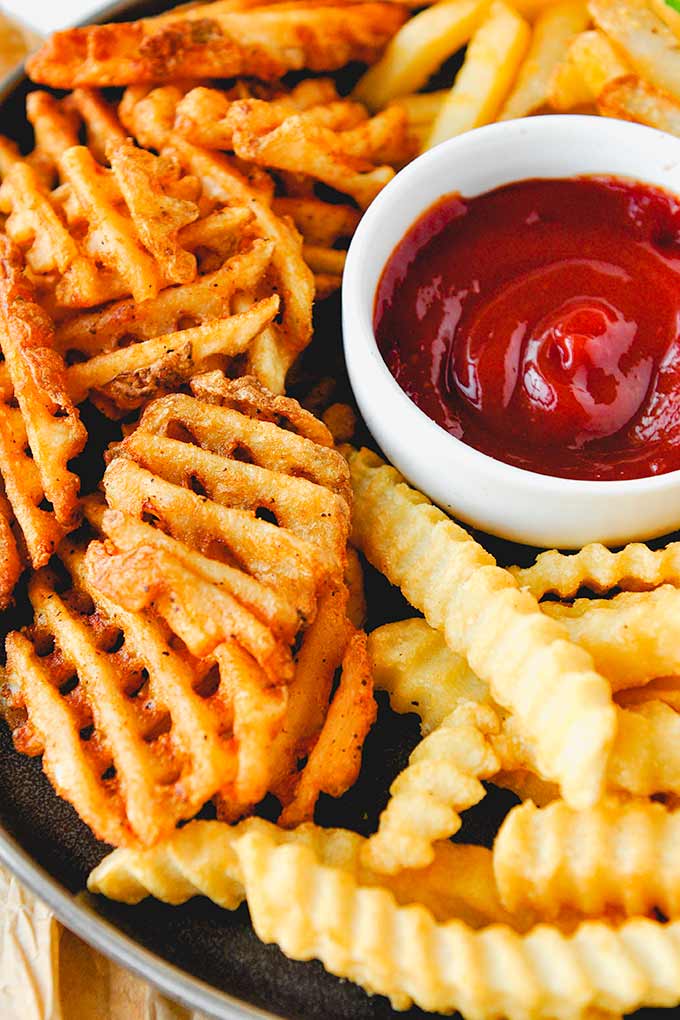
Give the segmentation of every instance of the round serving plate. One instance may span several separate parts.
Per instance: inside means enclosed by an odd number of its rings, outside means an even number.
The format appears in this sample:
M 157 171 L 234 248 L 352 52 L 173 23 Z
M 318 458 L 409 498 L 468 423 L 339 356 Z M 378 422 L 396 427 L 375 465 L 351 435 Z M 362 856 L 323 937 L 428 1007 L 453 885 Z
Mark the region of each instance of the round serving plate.
M 352 983 L 331 977 L 317 961 L 302 963 L 288 960 L 276 947 L 263 945 L 253 933 L 246 906 L 229 913 L 198 897 L 182 907 L 170 907 L 149 899 L 132 908 L 84 892 L 88 873 L 110 849 L 97 842 L 70 806 L 54 794 L 38 761 L 15 753 L 7 726 L 0 721 L 0 860 L 26 887 L 47 904 L 64 925 L 101 952 L 148 981 L 185 1006 L 224 1020 L 255 1018 L 298 1020 L 387 1020 L 425 1018 L 430 1015 L 416 1009 L 403 1013 L 394 1012 L 384 997 L 370 997 Z M 322 796 L 316 815 L 320 824 L 346 826 L 367 833 L 374 830 L 392 779 L 403 767 L 419 735 L 416 716 L 394 716 L 379 694 L 380 717 L 366 743 L 362 771 L 356 786 L 338 801 Z M 330 299 L 317 309 L 316 334 L 319 339 L 304 356 L 301 385 L 315 377 L 332 376 L 339 382 L 338 400 L 349 391 L 341 353 L 339 299 Z M 30 86 L 20 68 L 0 85 L 0 131 L 30 147 L 30 130 L 25 121 L 24 100 Z M 481 805 L 467 813 L 461 838 L 489 846 L 505 813 L 517 798 L 492 786 Z M 368 629 L 387 621 L 417 614 L 377 573 L 368 569 L 366 578 L 369 607 Z M 124 0 L 102 9 L 90 22 L 125 20 L 162 11 L 173 4 Z M 530 562 L 536 551 L 485 537 L 484 542 L 501 563 Z M 0 641 L 8 630 L 24 624 L 29 617 L 24 594 L 18 593 L 17 609 L 0 616 Z M 92 446 L 101 450 L 112 437 L 109 424 L 85 411 Z M 97 482 L 98 457 L 95 452 L 80 468 L 86 490 Z M 645 1010 L 637 1014 L 662 1019 L 669 1011 Z M 359 438 L 371 442 L 366 432 Z

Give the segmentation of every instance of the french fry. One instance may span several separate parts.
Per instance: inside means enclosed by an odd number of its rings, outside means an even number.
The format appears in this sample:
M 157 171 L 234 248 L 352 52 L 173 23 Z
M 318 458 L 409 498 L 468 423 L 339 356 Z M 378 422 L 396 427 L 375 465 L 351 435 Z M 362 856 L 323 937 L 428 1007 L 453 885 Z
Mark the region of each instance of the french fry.
M 633 709 L 619 709 L 617 713 L 617 735 L 608 766 L 607 782 L 610 789 L 638 796 L 649 796 L 659 793 L 677 793 L 680 789 L 680 754 L 677 749 L 680 736 L 680 716 L 667 705 L 657 701 L 650 701 Z
M 389 101 L 399 96 L 418 91 L 445 60 L 468 42 L 480 24 L 488 7 L 488 0 L 445 0 L 431 6 L 407 21 L 390 41 L 381 59 L 368 70 L 355 88 L 354 97 L 375 112 L 386 106 Z
M 602 115 L 638 122 L 675 135 L 680 136 L 680 101 L 669 94 L 654 88 L 646 82 L 634 76 L 626 76 L 609 82 L 598 96 L 597 105 L 598 112 Z
M 404 110 L 410 125 L 428 125 L 436 118 L 449 90 L 444 89 L 425 93 L 418 93 L 401 96 L 391 102 L 389 106 L 397 106 Z
M 228 2 L 192 6 L 161 16 L 120 24 L 90 26 L 55 33 L 27 62 L 28 74 L 34 82 L 56 88 L 121 85 L 189 78 L 248 76 L 275 81 L 288 71 L 306 68 L 313 71 L 334 70 L 353 60 L 371 63 L 405 19 L 406 11 L 400 4 L 374 2 L 357 3 L 350 6 L 316 5 L 304 1 L 235 10 Z
M 54 329 L 49 318 L 36 302 L 34 293 L 25 275 L 23 258 L 3 234 L 0 238 L 0 320 L 2 327 L 0 346 L 16 406 L 0 403 L 0 474 L 16 521 L 22 531 L 33 567 L 40 567 L 47 563 L 60 538 L 80 523 L 79 478 L 69 468 L 69 463 L 85 446 L 86 433 L 66 389 L 63 362 L 53 347 Z M 11 544 L 6 532 L 7 555 L 10 574 L 16 572 Z
M 645 801 L 618 801 L 612 798 L 586 811 L 575 811 L 559 799 L 540 810 L 530 801 L 513 808 L 503 822 L 494 843 L 494 871 L 501 900 L 508 911 L 534 911 L 545 920 L 557 920 L 564 913 L 586 917 L 617 916 L 648 916 L 658 909 L 667 918 L 676 918 L 680 911 L 680 860 L 676 851 L 680 835 L 680 812 L 669 812 L 662 804 Z
M 357 833 L 342 829 L 322 828 L 306 823 L 291 831 L 278 828 L 261 819 L 248 819 L 234 827 L 211 821 L 193 821 L 176 832 L 172 837 L 150 850 L 121 849 L 113 852 L 93 871 L 88 882 L 90 891 L 129 903 L 138 903 L 150 894 L 167 903 L 179 904 L 197 895 L 206 896 L 225 909 L 236 909 L 246 896 L 235 842 L 246 832 L 263 831 L 279 845 L 299 845 L 313 848 L 320 861 L 353 874 L 361 885 L 389 888 L 401 904 L 422 902 L 440 922 L 456 917 L 475 928 L 494 922 L 521 923 L 502 909 L 496 892 L 490 851 L 478 846 L 446 843 L 437 845 L 435 859 L 427 869 L 402 872 L 395 876 L 377 875 L 364 867 L 361 858 L 365 840 Z
M 564 111 L 596 101 L 607 84 L 629 74 L 630 69 L 621 54 L 601 31 L 591 30 L 577 35 L 568 47 L 564 61 L 556 68 L 551 83 L 550 102 L 555 110 Z
M 676 36 L 680 40 L 680 13 L 674 5 L 666 0 L 650 0 L 650 4 L 655 13 L 661 18 Z
M 501 0 L 494 0 L 486 19 L 476 31 L 468 47 L 463 65 L 433 125 L 425 147 L 430 148 L 458 134 L 489 122 L 495 118 L 508 94 L 529 45 L 530 30 L 526 22 Z
M 375 720 L 377 708 L 373 696 L 371 666 L 366 647 L 366 634 L 357 631 L 350 639 L 343 659 L 340 683 L 331 703 L 323 727 L 304 767 L 293 800 L 286 806 L 279 819 L 280 826 L 293 827 L 312 818 L 315 804 L 321 792 L 337 798 L 354 784 L 359 774 L 362 748 L 366 736 Z
M 28 632 L 14 632 L 7 638 L 8 672 L 20 694 L 20 704 L 27 713 L 27 721 L 14 732 L 17 748 L 43 757 L 43 767 L 59 793 L 72 803 L 99 838 L 117 845 L 153 842 L 171 833 L 177 820 L 189 817 L 234 775 L 235 759 L 228 728 L 229 711 L 219 691 L 204 696 L 196 692 L 207 669 L 174 649 L 165 628 L 144 615 L 126 613 L 92 587 L 84 567 L 84 547 L 69 542 L 59 553 L 71 579 L 66 592 L 55 588 L 56 578 L 45 569 L 34 575 L 28 588 L 36 619 Z
M 563 56 L 565 48 L 574 36 L 588 27 L 589 17 L 585 0 L 565 0 L 545 9 L 538 17 L 532 32 L 531 43 L 514 85 L 498 116 L 499 121 L 526 116 L 543 107 L 548 101 L 552 74 Z
M 671 543 L 663 549 L 653 550 L 641 543 L 631 543 L 618 552 L 612 552 L 603 545 L 596 543 L 587 545 L 575 554 L 564 554 L 552 549 L 540 554 L 533 565 L 527 568 L 509 567 L 510 572 L 521 586 L 539 599 L 548 594 L 554 594 L 564 599 L 572 598 L 582 586 L 602 595 L 616 587 L 629 591 L 646 591 L 667 583 L 680 586 L 680 543 Z
M 372 663 L 375 687 L 388 693 L 392 710 L 401 713 L 416 712 L 421 719 L 421 735 L 426 736 L 439 726 L 462 702 L 473 701 L 482 704 L 491 701 L 488 688 L 472 671 L 463 657 L 451 652 L 441 634 L 432 628 L 424 619 L 415 618 L 384 625 L 371 632 L 368 641 L 368 648 Z
M 599 672 L 607 677 L 614 691 L 640 686 L 657 677 L 680 673 L 680 633 L 676 622 L 680 616 L 680 591 L 668 584 L 650 592 L 626 592 L 607 600 L 578 599 L 571 607 L 550 601 L 542 604 L 543 612 L 566 626 L 571 639 L 590 653 Z
M 545 781 L 528 769 L 519 769 L 507 770 L 503 769 L 491 778 L 493 785 L 510 790 L 522 801 L 531 801 L 539 807 L 543 807 L 559 798 L 559 789 L 556 784 Z
M 364 854 L 365 863 L 375 871 L 393 874 L 405 868 L 419 868 L 429 865 L 434 858 L 433 843 L 454 835 L 462 825 L 461 813 L 483 799 L 486 792 L 480 780 L 489 778 L 500 770 L 500 762 L 493 748 L 493 736 L 500 731 L 500 719 L 490 706 L 467 703 L 459 706 L 421 741 L 410 756 L 408 764 L 391 786 L 389 803 L 381 816 L 378 832 L 368 840 Z
M 630 707 L 635 708 L 643 705 L 651 701 L 659 701 L 669 706 L 675 711 L 680 713 L 680 677 L 675 676 L 658 677 L 639 688 L 632 688 L 619 692 L 615 696 L 616 703 L 624 707 Z
M 469 534 L 439 511 L 421 494 L 409 488 L 397 472 L 369 451 L 348 451 L 354 494 L 354 542 L 391 582 L 400 586 L 411 603 L 423 611 L 429 623 L 442 631 L 451 650 L 466 657 L 475 674 L 487 682 L 496 701 L 515 714 L 525 738 L 535 748 L 541 775 L 560 784 L 563 797 L 578 807 L 593 805 L 603 790 L 607 758 L 615 733 L 615 711 L 608 682 L 594 671 L 591 656 L 568 641 L 565 629 L 542 614 L 534 598 L 520 588 L 509 573 L 497 567 L 493 558 Z
M 645 0 L 589 0 L 589 10 L 596 25 L 624 55 L 635 72 L 653 86 L 680 98 L 680 51 L 677 37 L 655 13 Z

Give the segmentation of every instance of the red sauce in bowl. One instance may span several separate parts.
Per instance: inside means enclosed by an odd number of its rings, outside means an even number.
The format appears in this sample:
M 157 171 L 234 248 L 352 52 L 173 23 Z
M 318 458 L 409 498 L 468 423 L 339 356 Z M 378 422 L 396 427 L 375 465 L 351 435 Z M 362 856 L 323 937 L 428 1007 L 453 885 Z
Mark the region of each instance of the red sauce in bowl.
M 521 181 L 469 200 L 450 194 L 428 210 L 401 241 L 385 267 L 377 294 L 374 321 L 376 338 L 385 361 L 400 386 L 427 415 L 459 439 L 494 458 L 536 472 L 569 478 L 612 480 L 656 475 L 680 468 L 680 199 L 650 186 L 611 177 Z

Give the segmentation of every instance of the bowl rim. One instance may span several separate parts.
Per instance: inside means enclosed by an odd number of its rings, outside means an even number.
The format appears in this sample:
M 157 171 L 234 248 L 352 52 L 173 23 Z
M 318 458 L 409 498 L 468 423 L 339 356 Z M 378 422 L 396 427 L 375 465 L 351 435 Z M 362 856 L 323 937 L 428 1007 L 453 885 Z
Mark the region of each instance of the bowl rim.
M 183 1006 L 222 1020 L 281 1020 L 282 1014 L 270 1012 L 229 994 L 194 976 L 190 972 L 167 961 L 147 948 L 97 913 L 87 902 L 88 893 L 72 894 L 31 857 L 18 841 L 0 822 L 0 862 L 32 893 L 46 904 L 61 923 L 85 942 L 118 964 L 154 986 Z M 117 0 L 99 7 L 77 25 L 97 24 L 131 11 L 140 5 L 141 0 Z M 0 106 L 4 105 L 10 97 L 27 79 L 23 62 L 0 81 Z
M 451 434 L 426 414 L 405 392 L 391 373 L 378 347 L 373 326 L 373 314 L 376 291 L 386 263 L 381 266 L 370 299 L 370 307 L 359 297 L 370 260 L 372 238 L 378 234 L 400 196 L 408 190 L 416 190 L 427 178 L 430 168 L 465 146 L 474 145 L 496 135 L 549 132 L 560 123 L 563 131 L 567 119 L 571 131 L 592 131 L 597 124 L 598 133 L 638 135 L 642 149 L 646 139 L 663 137 L 678 147 L 678 163 L 680 167 L 680 139 L 652 127 L 631 122 L 585 114 L 549 114 L 536 117 L 521 118 L 484 125 L 445 141 L 424 152 L 400 171 L 380 192 L 363 215 L 349 246 L 342 284 L 343 316 L 351 319 L 352 329 L 343 328 L 343 341 L 348 362 L 350 358 L 349 349 L 363 345 L 383 388 L 389 390 L 399 408 L 399 416 L 411 420 L 421 433 L 437 445 L 446 444 L 461 466 L 476 467 L 499 482 L 524 488 L 528 496 L 549 495 L 566 499 L 592 496 L 597 498 L 656 494 L 680 486 L 680 469 L 660 474 L 630 479 L 600 480 L 567 478 L 550 474 L 543 474 L 502 461 L 471 446 Z M 643 175 L 615 173 L 612 177 L 645 183 Z M 607 176 L 603 174 L 569 175 L 589 177 Z M 510 176 L 505 183 L 512 183 L 521 178 Z M 444 195 L 433 196 L 430 205 L 435 202 Z M 676 193 L 680 200 L 680 184 Z

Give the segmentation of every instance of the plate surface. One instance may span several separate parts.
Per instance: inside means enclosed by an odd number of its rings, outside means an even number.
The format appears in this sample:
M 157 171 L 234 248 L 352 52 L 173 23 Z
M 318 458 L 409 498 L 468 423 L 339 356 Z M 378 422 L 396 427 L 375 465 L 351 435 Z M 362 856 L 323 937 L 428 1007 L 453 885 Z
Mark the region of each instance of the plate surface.
M 417 1009 L 396 1014 L 384 997 L 368 997 L 360 988 L 327 974 L 319 962 L 301 963 L 288 960 L 275 946 L 264 946 L 253 933 L 245 905 L 231 914 L 200 898 L 180 907 L 169 907 L 149 899 L 136 907 L 126 907 L 83 892 L 87 875 L 109 849 L 97 842 L 70 806 L 55 795 L 41 770 L 40 762 L 16 754 L 6 725 L 0 722 L 0 859 L 30 890 L 47 903 L 62 922 L 83 939 L 185 1005 L 226 1020 L 255 1017 L 294 1020 L 414 1020 L 431 1016 Z M 368 833 L 374 829 L 391 781 L 404 764 L 419 735 L 416 716 L 394 716 L 379 695 L 380 717 L 366 743 L 362 773 L 356 786 L 338 801 L 322 797 L 316 819 L 324 825 L 342 825 Z M 330 299 L 316 314 L 316 340 L 304 355 L 302 385 L 311 378 L 331 375 L 338 380 L 338 400 L 349 390 L 341 355 L 339 299 Z M 461 839 L 489 845 L 506 811 L 517 799 L 511 794 L 491 787 L 486 800 L 466 815 Z M 30 130 L 25 123 L 24 100 L 29 85 L 19 71 L 0 86 L 0 113 L 3 132 L 30 146 Z M 384 579 L 368 568 L 369 630 L 380 623 L 416 614 Z M 126 2 L 107 7 L 93 21 L 124 20 L 165 10 L 169 4 Z M 530 562 L 536 551 L 485 538 L 484 542 L 501 563 Z M 110 423 L 88 414 L 88 427 L 95 446 L 103 449 L 112 437 Z M 0 617 L 0 640 L 6 631 L 25 622 L 28 615 L 20 593 L 17 610 Z M 97 482 L 100 461 L 95 450 L 83 466 L 85 490 Z M 644 1010 L 637 1017 L 668 1016 L 668 1011 Z M 359 439 L 371 442 L 366 433 Z

